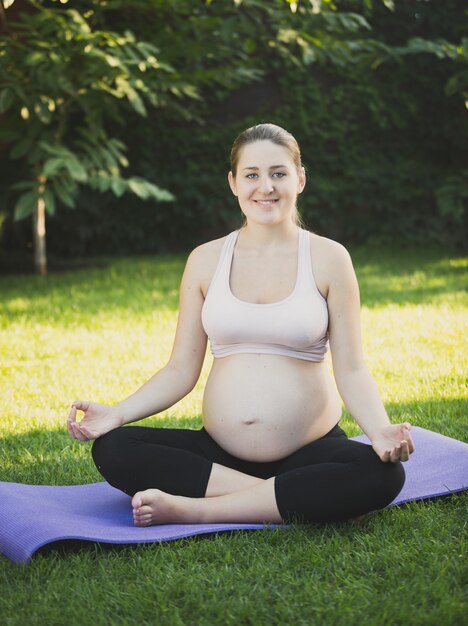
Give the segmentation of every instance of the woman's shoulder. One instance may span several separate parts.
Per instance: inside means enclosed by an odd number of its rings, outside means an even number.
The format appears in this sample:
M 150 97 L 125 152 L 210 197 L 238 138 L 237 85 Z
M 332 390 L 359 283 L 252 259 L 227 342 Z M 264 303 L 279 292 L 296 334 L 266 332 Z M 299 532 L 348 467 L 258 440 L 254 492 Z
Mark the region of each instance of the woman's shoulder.
M 193 249 L 188 258 L 187 263 L 187 267 L 192 275 L 194 276 L 201 287 L 203 294 L 206 294 L 207 290 L 216 270 L 224 243 L 229 235 L 203 243 Z
M 323 294 L 327 294 L 332 283 L 340 282 L 348 276 L 352 276 L 354 272 L 351 258 L 349 253 L 345 246 L 335 240 L 322 236 L 310 232 L 310 251 L 313 271 L 318 288 Z
M 311 256 L 319 263 L 330 264 L 338 263 L 339 265 L 344 264 L 348 264 L 351 260 L 350 254 L 344 245 L 332 239 L 309 232 Z
M 218 259 L 224 244 L 229 234 L 220 238 L 215 239 L 201 244 L 192 250 L 189 256 L 189 260 L 193 263 L 198 264 L 210 264 L 214 259 Z

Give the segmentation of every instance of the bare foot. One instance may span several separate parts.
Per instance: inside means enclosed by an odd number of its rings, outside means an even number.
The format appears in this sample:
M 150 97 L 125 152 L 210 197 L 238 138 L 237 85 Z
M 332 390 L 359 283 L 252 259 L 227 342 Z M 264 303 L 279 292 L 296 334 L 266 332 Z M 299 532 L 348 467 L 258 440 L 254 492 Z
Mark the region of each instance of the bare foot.
M 159 524 L 178 523 L 194 523 L 194 519 L 190 519 L 190 506 L 195 499 L 169 494 L 160 490 L 154 489 L 149 489 L 135 494 L 132 500 L 134 522 L 135 526 L 147 526 Z

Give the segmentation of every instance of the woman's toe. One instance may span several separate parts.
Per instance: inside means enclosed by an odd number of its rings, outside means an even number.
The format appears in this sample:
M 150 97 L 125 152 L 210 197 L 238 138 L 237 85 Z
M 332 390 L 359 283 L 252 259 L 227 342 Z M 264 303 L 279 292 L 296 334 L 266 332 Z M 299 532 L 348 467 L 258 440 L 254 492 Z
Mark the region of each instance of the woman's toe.
M 151 507 L 147 505 L 144 505 L 138 508 L 138 514 L 143 516 L 146 515 L 151 514 Z
M 152 524 L 152 516 L 150 515 L 146 515 L 146 516 L 139 518 L 135 520 L 136 525 L 143 526 L 148 526 Z

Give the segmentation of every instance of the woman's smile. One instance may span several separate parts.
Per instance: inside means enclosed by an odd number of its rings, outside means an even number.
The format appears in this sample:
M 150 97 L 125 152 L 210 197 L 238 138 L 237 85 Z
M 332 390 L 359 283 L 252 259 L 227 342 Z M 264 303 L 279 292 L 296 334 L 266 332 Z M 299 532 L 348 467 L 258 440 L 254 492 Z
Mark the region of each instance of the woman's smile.
M 261 200 L 259 199 L 253 201 L 260 206 L 262 206 L 266 207 L 274 205 L 279 200 L 276 198 L 274 199 L 268 199 Z

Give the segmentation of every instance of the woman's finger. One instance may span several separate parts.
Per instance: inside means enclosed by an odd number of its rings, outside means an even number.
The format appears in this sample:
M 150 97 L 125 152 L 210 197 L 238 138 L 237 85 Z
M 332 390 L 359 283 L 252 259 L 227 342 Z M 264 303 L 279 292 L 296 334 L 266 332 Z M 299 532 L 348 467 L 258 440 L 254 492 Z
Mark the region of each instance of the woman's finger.
M 76 412 L 76 407 L 72 403 L 71 409 L 68 416 L 67 421 L 76 421 L 76 416 L 77 410 Z
M 74 434 L 71 425 L 71 421 L 69 420 L 67 420 L 67 429 L 70 436 L 70 437 L 74 438 Z
M 95 438 L 89 430 L 81 423 L 79 426 L 80 431 L 82 435 L 86 438 L 86 440 L 94 439 Z
M 76 424 L 76 422 L 70 422 L 69 425 L 73 434 L 73 438 L 79 440 L 79 431 L 77 431 Z
M 70 435 L 73 439 L 76 439 L 76 435 L 75 431 L 73 427 L 73 422 L 67 422 L 67 425 L 68 431 Z
M 71 426 L 73 430 L 76 439 L 83 442 L 87 440 L 87 439 L 82 433 L 80 429 L 79 424 L 75 422 L 71 422 Z
M 388 450 L 386 450 L 381 457 L 381 460 L 384 462 L 389 462 L 390 458 L 390 451 Z
M 401 447 L 399 444 L 392 449 L 390 456 L 390 461 L 392 462 L 396 462 L 400 460 L 401 451 Z
M 79 410 L 85 412 L 89 409 L 90 403 L 91 405 L 90 401 L 84 400 L 77 400 L 72 403 L 72 407 L 74 407 Z
M 69 434 L 72 438 L 76 438 L 75 432 L 73 428 L 73 424 L 76 424 L 76 413 L 77 413 L 76 409 L 73 404 L 67 419 L 67 429 Z
M 405 462 L 409 459 L 409 450 L 408 441 L 407 443 L 406 441 L 402 443 L 401 448 L 400 461 Z
M 412 425 L 407 422 L 405 422 L 402 426 L 402 430 L 404 439 L 408 444 L 408 449 L 410 455 L 414 450 L 415 449 L 413 440 L 412 439 L 410 432 L 411 426 Z
M 409 454 L 413 453 L 415 449 L 414 443 L 410 434 L 408 432 L 408 436 L 406 438 L 408 445 Z

